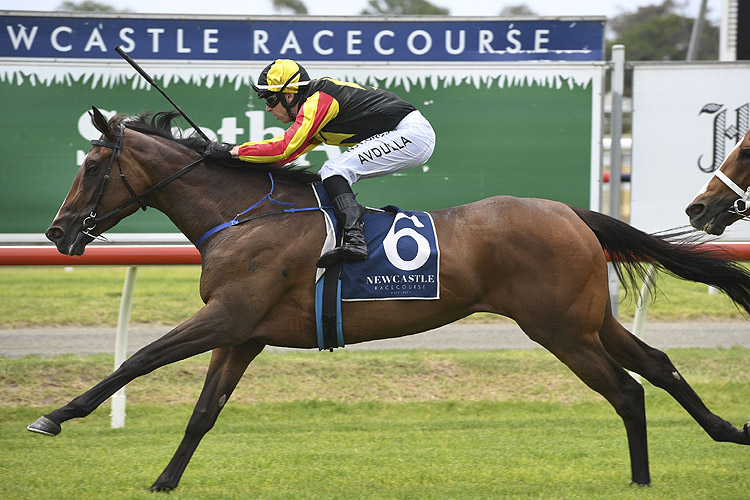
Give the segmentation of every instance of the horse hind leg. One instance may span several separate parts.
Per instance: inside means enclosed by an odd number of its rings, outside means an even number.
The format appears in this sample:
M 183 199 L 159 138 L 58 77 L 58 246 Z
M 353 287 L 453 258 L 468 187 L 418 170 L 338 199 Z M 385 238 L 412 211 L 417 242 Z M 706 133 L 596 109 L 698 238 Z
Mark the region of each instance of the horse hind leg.
M 225 404 L 241 378 L 250 362 L 262 351 L 265 345 L 252 342 L 248 342 L 238 346 L 214 349 L 202 391 L 187 426 L 184 437 L 174 455 L 165 469 L 148 490 L 153 491 L 167 492 L 176 488 L 192 456 L 204 435 L 212 428 Z
M 650 484 L 644 393 L 643 389 L 606 351 L 598 339 L 595 332 L 588 336 L 576 333 L 567 335 L 557 331 L 549 345 L 544 346 L 566 365 L 589 387 L 603 396 L 613 407 L 625 425 L 630 455 L 632 483 L 642 485 Z
M 750 444 L 750 424 L 746 423 L 742 431 L 710 411 L 681 374 L 677 370 L 664 352 L 649 346 L 633 335 L 618 322 L 608 310 L 600 332 L 600 337 L 605 348 L 622 366 L 642 376 L 652 384 L 665 390 L 686 410 L 707 433 L 713 439 L 720 442 L 731 442 L 746 445 Z

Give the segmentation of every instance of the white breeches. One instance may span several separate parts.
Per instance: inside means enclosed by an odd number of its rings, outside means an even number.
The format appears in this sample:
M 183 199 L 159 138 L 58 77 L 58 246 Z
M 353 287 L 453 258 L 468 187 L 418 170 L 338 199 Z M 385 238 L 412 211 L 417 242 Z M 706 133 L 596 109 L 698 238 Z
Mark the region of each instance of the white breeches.
M 325 162 L 319 173 L 322 179 L 335 175 L 343 176 L 351 184 L 362 178 L 383 176 L 423 164 L 429 159 L 433 152 L 435 144 L 435 134 L 430 124 L 419 111 L 415 110 L 402 119 L 394 130 L 375 135 L 351 147 L 339 156 Z

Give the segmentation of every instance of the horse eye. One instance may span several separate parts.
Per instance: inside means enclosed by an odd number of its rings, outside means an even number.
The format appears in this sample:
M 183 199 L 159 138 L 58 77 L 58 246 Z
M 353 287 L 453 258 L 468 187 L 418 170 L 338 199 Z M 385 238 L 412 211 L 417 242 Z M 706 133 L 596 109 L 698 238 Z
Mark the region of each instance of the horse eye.
M 85 169 L 86 176 L 87 175 L 92 175 L 96 174 L 99 168 L 99 164 L 95 162 L 93 162 L 86 164 Z
M 744 160 L 750 160 L 750 148 L 745 148 L 740 150 L 739 155 L 739 159 Z

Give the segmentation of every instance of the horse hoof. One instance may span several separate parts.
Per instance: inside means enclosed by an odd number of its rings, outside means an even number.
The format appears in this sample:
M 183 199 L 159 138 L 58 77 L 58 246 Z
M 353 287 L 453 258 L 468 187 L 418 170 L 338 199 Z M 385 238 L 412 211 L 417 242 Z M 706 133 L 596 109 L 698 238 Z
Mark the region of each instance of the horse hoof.
M 50 436 L 55 436 L 61 432 L 61 426 L 44 416 L 42 416 L 34 422 L 27 427 L 27 430 L 37 433 Z
M 744 426 L 744 433 L 746 437 L 750 440 L 750 422 L 746 422 Z
M 173 487 L 165 486 L 158 486 L 155 484 L 146 490 L 149 492 L 154 493 L 169 493 L 175 489 Z

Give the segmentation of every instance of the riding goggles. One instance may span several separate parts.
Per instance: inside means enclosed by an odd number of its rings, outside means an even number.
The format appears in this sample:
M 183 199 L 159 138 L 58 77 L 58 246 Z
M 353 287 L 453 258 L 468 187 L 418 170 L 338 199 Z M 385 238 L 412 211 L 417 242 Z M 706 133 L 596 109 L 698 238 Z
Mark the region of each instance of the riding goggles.
M 264 98 L 264 99 L 268 107 L 271 108 L 275 107 L 279 102 L 279 93 L 275 93 L 268 96 Z

